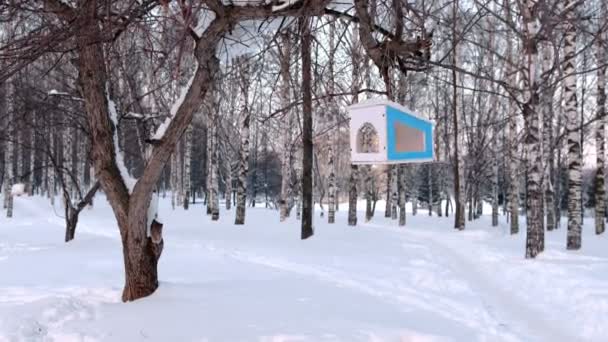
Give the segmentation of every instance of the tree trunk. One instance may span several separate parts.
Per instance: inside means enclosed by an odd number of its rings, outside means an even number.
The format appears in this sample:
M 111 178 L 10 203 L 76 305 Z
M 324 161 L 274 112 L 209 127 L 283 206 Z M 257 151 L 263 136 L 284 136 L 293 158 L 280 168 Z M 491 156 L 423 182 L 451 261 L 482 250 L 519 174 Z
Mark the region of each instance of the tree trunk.
M 293 191 L 291 188 L 292 175 L 291 158 L 293 117 L 291 111 L 287 110 L 285 114 L 287 116 L 281 122 L 281 129 L 283 149 L 281 164 L 281 173 L 282 177 L 281 182 L 280 207 L 280 221 L 283 222 L 289 216 Z M 290 100 L 291 77 L 290 73 L 291 53 L 291 37 L 290 30 L 286 29 L 281 34 L 282 52 L 280 62 L 281 89 L 280 94 L 281 106 L 286 109 L 290 104 Z
M 598 235 L 604 233 L 605 229 L 606 200 L 605 179 L 605 141 L 606 119 L 606 88 L 605 90 L 607 66 L 604 62 L 597 70 L 597 115 L 596 138 L 596 158 L 595 191 L 595 231 Z M 599 25 L 598 38 L 597 42 L 596 61 L 606 61 L 606 28 L 602 28 L 600 23 Z M 605 1 L 601 1 L 601 15 L 604 19 L 608 17 L 608 7 Z
M 519 205 L 518 166 L 517 157 L 518 153 L 517 132 L 517 116 L 513 99 L 508 99 L 508 114 L 509 118 L 507 127 L 508 131 L 507 143 L 508 179 L 509 188 L 508 191 L 508 198 L 510 217 L 510 234 L 517 234 L 519 231 Z M 516 87 L 515 75 L 517 68 L 513 56 L 513 52 L 511 30 L 507 28 L 507 45 L 506 49 L 507 63 L 507 82 L 510 87 Z M 511 5 L 510 0 L 505 0 L 504 5 L 506 17 L 509 22 L 511 21 Z
M 564 51 L 564 71 L 563 92 L 565 100 L 564 108 L 567 120 L 567 124 L 568 134 L 567 138 L 568 146 L 568 220 L 567 249 L 572 250 L 580 249 L 581 245 L 581 159 L 580 133 L 580 128 L 579 117 L 577 113 L 576 69 L 575 65 L 576 61 L 576 42 L 575 9 L 570 7 L 577 6 L 570 0 L 564 0 L 564 8 L 571 8 L 567 12 L 565 24 Z
M 400 198 L 399 203 L 400 210 L 399 211 L 399 226 L 406 226 L 406 177 L 405 172 L 406 170 L 405 165 L 399 165 L 399 194 Z
M 358 172 L 358 165 L 351 165 L 349 183 L 349 198 L 348 221 L 348 226 L 357 226 L 357 200 L 358 196 L 357 194 Z
M 390 187 L 391 191 L 391 219 L 396 220 L 398 216 L 397 214 L 398 196 L 398 166 L 394 165 L 390 166 L 391 179 L 391 183 Z
M 392 215 L 391 216 L 392 202 L 392 166 L 388 166 L 385 171 L 386 177 L 386 190 L 385 217 L 389 219 Z
M 189 210 L 189 205 L 192 188 L 191 175 L 192 144 L 192 139 L 193 129 L 192 125 L 189 125 L 186 131 L 184 139 L 185 143 L 184 160 L 184 189 L 185 193 L 183 201 L 183 206 L 185 210 Z
M 522 16 L 524 31 L 524 50 L 526 61 L 525 89 L 524 93 L 525 101 L 523 105 L 523 114 L 525 121 L 525 128 L 526 170 L 527 174 L 526 181 L 527 205 L 526 258 L 534 258 L 542 251 L 543 241 L 543 217 L 542 213 L 543 201 L 541 182 L 542 176 L 542 159 L 540 147 L 541 137 L 538 107 L 539 98 L 538 91 L 539 87 L 538 58 L 538 50 L 536 39 L 539 28 L 537 15 L 534 11 L 535 3 L 528 0 L 523 3 L 522 9 Z
M 313 178 L 313 147 L 312 132 L 313 128 L 312 107 L 312 94 L 311 83 L 312 79 L 311 70 L 311 44 L 312 38 L 310 17 L 306 16 L 299 19 L 299 23 L 301 35 L 302 75 L 303 111 L 302 137 L 303 147 L 302 172 L 302 200 L 303 204 L 302 213 L 301 239 L 306 239 L 312 236 L 314 232 L 313 227 Z
M 329 160 L 328 167 L 330 174 L 328 180 L 328 223 L 333 224 L 335 221 L 335 204 L 336 200 L 335 196 L 336 190 L 335 184 L 334 163 L 333 153 L 330 147 L 329 154 Z
M 4 190 L 5 206 L 7 209 L 7 217 L 10 218 L 13 216 L 13 201 L 12 188 L 14 180 L 14 167 L 13 163 L 14 159 L 14 145 L 13 140 L 15 136 L 15 131 L 13 127 L 14 123 L 13 121 L 15 108 L 14 104 L 15 98 L 14 99 L 15 91 L 13 81 L 12 79 L 7 81 L 7 90 L 6 88 L 7 100 L 6 102 L 8 118 L 6 127 L 5 135 L 7 139 L 5 143 L 6 148 L 5 153 L 5 182 L 4 180 L 5 185 Z
M 554 153 L 553 124 L 554 117 L 553 110 L 553 97 L 554 91 L 550 81 L 552 80 L 548 78 L 543 80 L 541 99 L 542 106 L 543 152 L 544 167 L 543 178 L 544 198 L 545 202 L 546 224 L 547 230 L 554 230 L 556 221 L 555 217 L 554 192 L 553 187 L 553 178 L 554 173 L 553 166 L 554 162 L 553 157 Z M 542 66 L 543 74 L 547 73 L 552 66 L 553 57 L 551 47 L 548 43 L 542 43 Z
M 237 194 L 235 224 L 238 225 L 243 225 L 245 222 L 246 202 L 247 188 L 247 179 L 249 163 L 250 127 L 250 112 L 248 100 L 249 88 L 249 66 L 244 56 L 239 63 L 239 76 L 242 100 L 241 110 L 242 119 L 241 132 L 241 136 L 240 157 L 238 163 Z
M 454 228 L 464 231 L 465 225 L 465 207 L 464 178 L 462 154 L 460 150 L 461 145 L 460 142 L 459 131 L 460 117 L 457 100 L 458 96 L 457 89 L 457 83 L 458 79 L 455 67 L 452 71 L 452 83 L 453 88 L 452 105 L 454 137 L 454 191 L 456 203 L 455 220 Z M 457 27 L 459 0 L 454 0 L 452 18 L 453 22 L 452 33 L 452 65 L 458 66 L 457 45 L 457 41 L 456 37 L 458 36 Z

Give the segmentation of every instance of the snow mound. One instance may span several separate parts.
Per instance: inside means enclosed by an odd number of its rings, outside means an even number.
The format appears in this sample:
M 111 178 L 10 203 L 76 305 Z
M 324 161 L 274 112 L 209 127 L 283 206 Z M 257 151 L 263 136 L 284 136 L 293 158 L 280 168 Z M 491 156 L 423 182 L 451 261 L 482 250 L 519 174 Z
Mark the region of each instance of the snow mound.
M 11 195 L 16 196 L 20 196 L 25 194 L 25 184 L 21 183 L 16 183 L 15 185 L 14 183 L 11 189 Z

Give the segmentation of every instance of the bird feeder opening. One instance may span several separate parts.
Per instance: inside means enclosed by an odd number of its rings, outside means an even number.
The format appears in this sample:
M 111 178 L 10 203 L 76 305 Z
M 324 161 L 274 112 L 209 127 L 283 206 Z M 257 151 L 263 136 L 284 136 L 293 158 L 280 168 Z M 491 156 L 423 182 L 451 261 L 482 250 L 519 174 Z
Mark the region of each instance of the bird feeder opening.
M 365 122 L 359 129 L 357 133 L 357 144 L 356 149 L 357 153 L 379 153 L 379 137 L 377 131 L 371 123 Z

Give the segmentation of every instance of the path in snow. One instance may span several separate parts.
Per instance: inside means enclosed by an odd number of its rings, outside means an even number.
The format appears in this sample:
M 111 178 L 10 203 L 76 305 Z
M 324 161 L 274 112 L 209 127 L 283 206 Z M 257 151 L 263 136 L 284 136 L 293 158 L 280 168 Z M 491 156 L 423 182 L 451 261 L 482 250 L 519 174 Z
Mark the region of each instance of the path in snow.
M 462 276 L 484 303 L 489 313 L 497 319 L 508 330 L 517 332 L 522 338 L 530 340 L 534 337 L 541 341 L 577 341 L 575 337 L 561 328 L 560 322 L 548 321 L 544 318 L 544 313 L 537 311 L 502 287 L 471 259 L 471 255 L 462 252 L 462 250 L 471 251 L 473 246 L 467 244 L 465 239 L 455 239 L 451 237 L 441 236 L 437 238 L 436 234 L 423 232 L 416 230 L 406 230 L 405 234 L 423 239 L 431 246 L 435 254 L 440 255 L 447 265 L 458 274 Z M 495 269 L 497 273 L 501 269 Z

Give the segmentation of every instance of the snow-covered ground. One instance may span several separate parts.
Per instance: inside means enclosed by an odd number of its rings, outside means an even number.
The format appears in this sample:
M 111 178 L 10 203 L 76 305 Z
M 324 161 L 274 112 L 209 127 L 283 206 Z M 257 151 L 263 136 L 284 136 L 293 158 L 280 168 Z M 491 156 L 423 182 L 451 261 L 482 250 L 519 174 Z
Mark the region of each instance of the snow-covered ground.
M 468 225 L 464 233 L 452 230 L 452 219 L 429 217 L 424 209 L 415 217 L 409 216 L 406 228 L 400 228 L 379 211 L 371 223 L 347 227 L 344 204 L 333 226 L 316 216 L 316 235 L 307 241 L 299 241 L 299 223 L 294 219 L 279 225 L 277 211 L 247 208 L 247 226 L 233 226 L 233 212 L 222 211 L 220 222 L 211 222 L 199 203 L 188 211 L 171 209 L 168 200 L 161 200 L 161 214 L 165 223 L 165 247 L 159 268 L 161 286 L 153 296 L 128 304 L 120 303 L 123 271 L 119 234 L 110 208 L 102 197 L 97 198 L 94 210 L 84 210 L 74 242 L 63 244 L 63 221 L 60 208 L 53 210 L 45 199 L 20 197 L 15 199 L 15 218 L 0 218 L 0 341 L 475 341 L 608 341 L 608 236 L 597 237 L 592 234 L 592 219 L 587 219 L 581 252 L 565 251 L 565 228 L 547 234 L 546 252 L 534 261 L 524 260 L 524 234 L 509 236 L 502 216 L 500 228 L 490 228 L 489 216 Z

